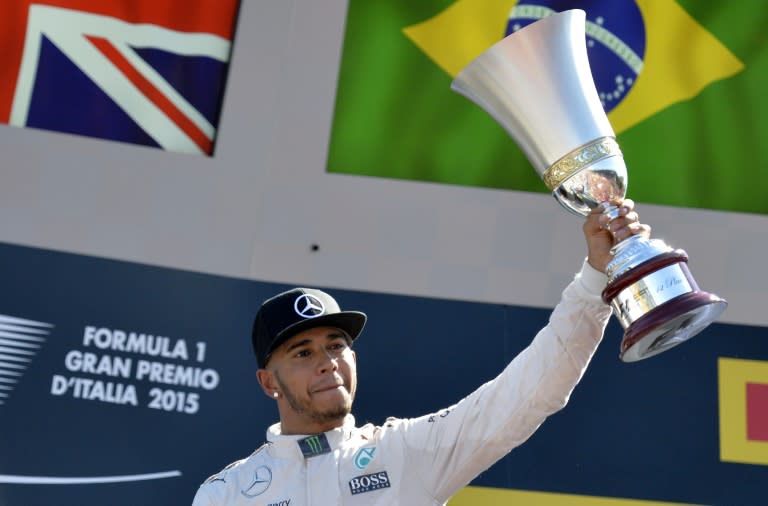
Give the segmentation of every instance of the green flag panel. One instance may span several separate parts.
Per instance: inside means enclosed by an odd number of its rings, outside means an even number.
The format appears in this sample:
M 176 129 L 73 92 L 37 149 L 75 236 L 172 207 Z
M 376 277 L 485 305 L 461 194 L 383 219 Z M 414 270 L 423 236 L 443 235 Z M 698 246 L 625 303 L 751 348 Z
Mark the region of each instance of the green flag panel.
M 707 2 L 660 0 L 525 1 L 503 0 L 441 0 L 373 2 L 350 0 L 327 165 L 328 172 L 534 192 L 548 191 L 519 148 L 501 126 L 476 105 L 449 89 L 454 75 L 473 58 L 500 38 L 550 12 L 579 7 L 587 12 L 587 40 L 591 68 L 629 169 L 629 197 L 645 203 L 768 214 L 768 99 L 764 90 L 768 89 L 768 13 L 760 0 Z M 616 84 L 607 92 L 598 76 L 616 75 Z

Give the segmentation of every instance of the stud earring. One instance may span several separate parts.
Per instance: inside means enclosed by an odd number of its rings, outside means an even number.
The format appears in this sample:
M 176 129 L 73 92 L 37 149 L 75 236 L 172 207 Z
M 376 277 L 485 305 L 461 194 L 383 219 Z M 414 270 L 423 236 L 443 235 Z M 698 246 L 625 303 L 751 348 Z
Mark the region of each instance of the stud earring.
M 279 396 L 279 393 L 277 392 L 273 392 L 273 396 L 276 400 Z

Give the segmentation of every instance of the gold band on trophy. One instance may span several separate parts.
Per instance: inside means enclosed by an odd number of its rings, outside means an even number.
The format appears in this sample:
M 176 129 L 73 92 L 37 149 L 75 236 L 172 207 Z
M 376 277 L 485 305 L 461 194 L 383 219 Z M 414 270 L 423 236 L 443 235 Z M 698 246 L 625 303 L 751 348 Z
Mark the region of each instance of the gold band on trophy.
M 550 190 L 554 191 L 561 183 L 572 175 L 586 167 L 603 159 L 613 156 L 621 156 L 622 154 L 618 144 L 614 137 L 601 137 L 568 153 L 548 168 L 546 170 L 543 175 L 543 181 Z

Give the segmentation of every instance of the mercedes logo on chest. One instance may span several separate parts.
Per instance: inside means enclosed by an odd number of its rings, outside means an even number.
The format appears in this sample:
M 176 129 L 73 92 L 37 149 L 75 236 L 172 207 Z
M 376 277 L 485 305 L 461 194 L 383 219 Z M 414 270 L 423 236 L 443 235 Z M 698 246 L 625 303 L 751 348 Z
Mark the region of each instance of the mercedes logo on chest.
M 314 296 L 309 294 L 304 294 L 298 297 L 297 297 L 294 303 L 294 308 L 297 314 L 305 318 L 313 318 L 324 314 L 325 308 L 321 300 Z
M 271 483 L 272 478 L 272 474 L 271 470 L 268 466 L 262 465 L 255 470 L 252 483 L 245 489 L 241 490 L 241 494 L 247 497 L 252 498 L 262 494 L 267 490 Z

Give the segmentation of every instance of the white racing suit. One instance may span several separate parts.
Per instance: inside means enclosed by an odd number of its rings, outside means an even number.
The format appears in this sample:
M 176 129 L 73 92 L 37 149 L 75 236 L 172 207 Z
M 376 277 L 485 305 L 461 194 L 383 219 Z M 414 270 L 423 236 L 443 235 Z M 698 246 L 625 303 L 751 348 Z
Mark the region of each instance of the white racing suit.
M 307 436 L 281 435 L 279 422 L 267 431 L 268 442 L 248 457 L 232 464 L 203 483 L 195 496 L 193 506 L 271 506 L 398 505 L 408 506 L 441 505 L 479 474 L 528 438 L 549 415 L 563 408 L 585 369 L 601 339 L 612 310 L 599 299 L 607 278 L 585 262 L 581 272 L 566 288 L 546 327 L 540 331 L 530 345 L 513 360 L 499 376 L 482 386 L 452 407 L 414 419 L 388 419 L 383 426 L 366 425 L 356 428 L 353 416 L 347 415 L 343 426 L 325 433 L 299 445 Z

